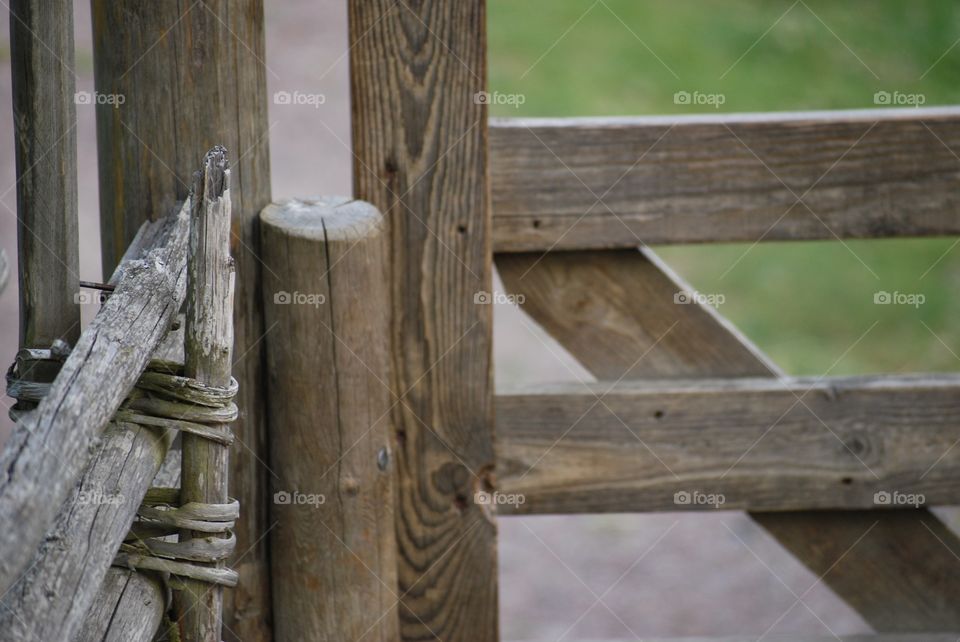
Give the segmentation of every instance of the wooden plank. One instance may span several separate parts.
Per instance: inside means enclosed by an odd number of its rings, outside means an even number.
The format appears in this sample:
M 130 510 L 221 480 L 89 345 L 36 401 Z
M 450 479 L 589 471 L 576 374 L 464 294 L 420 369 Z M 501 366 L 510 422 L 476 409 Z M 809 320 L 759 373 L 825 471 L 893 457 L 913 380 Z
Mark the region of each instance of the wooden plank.
M 491 123 L 491 178 L 496 252 L 627 247 L 646 244 L 945 235 L 960 233 L 960 195 L 955 188 L 960 137 L 960 107 L 918 109 L 589 119 L 504 119 Z
M 0 478 L 0 521 L 18 526 L 0 531 L 0 595 L 8 590 L 27 565 L 61 507 L 97 451 L 94 446 L 149 361 L 150 355 L 166 334 L 181 305 L 185 294 L 188 217 L 182 209 L 165 244 L 128 268 L 102 309 L 82 334 L 49 391 L 37 408 L 19 419 L 0 459 L 5 475 Z
M 109 568 L 148 487 L 166 453 L 173 435 L 127 423 L 114 423 L 107 431 L 95 457 L 62 507 L 25 573 L 0 600 L 0 639 L 75 639 L 79 642 L 109 638 L 127 641 L 152 639 L 163 611 L 165 588 L 157 577 L 141 574 L 120 582 L 129 572 Z M 115 286 L 125 273 L 153 249 L 164 246 L 175 220 L 169 217 L 143 226 L 110 281 Z M 154 354 L 154 358 L 178 338 L 182 354 L 182 333 L 170 332 Z M 119 603 L 126 607 L 119 614 L 109 610 L 107 620 L 94 622 L 103 615 L 101 610 Z
M 230 252 L 231 199 L 230 180 L 226 150 L 216 146 L 206 154 L 201 170 L 195 174 L 192 193 L 190 248 L 185 322 L 185 375 L 204 385 L 224 389 L 230 388 L 232 377 L 234 267 Z M 229 503 L 228 471 L 229 467 L 229 447 L 194 434 L 184 433 L 182 437 L 181 505 L 193 503 L 224 505 Z M 220 642 L 222 633 L 223 587 L 185 578 L 176 600 L 179 631 L 186 642 Z M 186 531 L 180 532 L 180 543 L 208 537 L 209 533 Z M 213 566 L 223 568 L 223 561 Z
M 167 607 L 168 592 L 166 584 L 158 574 L 142 570 L 132 571 L 111 566 L 107 571 L 80 630 L 74 638 L 74 642 L 146 642 L 154 638 Z M 122 276 L 129 261 L 141 259 L 164 235 L 164 220 L 144 224 L 125 253 L 109 283 L 116 284 Z M 169 363 L 183 365 L 184 320 L 179 314 L 174 326 L 154 352 L 152 362 L 159 358 Z M 180 487 L 180 440 L 174 437 L 173 447 L 167 449 L 164 460 L 153 479 L 152 487 Z M 123 496 L 131 500 L 142 495 L 137 488 Z M 146 458 L 133 458 L 129 461 L 142 465 L 150 460 Z M 140 505 L 141 500 L 137 499 L 133 504 L 136 510 Z M 104 450 L 110 447 L 109 442 L 104 445 Z M 118 547 L 111 545 L 114 553 Z
M 497 436 L 503 447 L 497 469 L 502 493 L 523 495 L 525 502 L 496 507 L 502 513 L 583 513 L 729 509 L 780 511 L 808 509 L 905 508 L 907 500 L 920 505 L 956 504 L 960 487 L 960 454 L 950 451 L 960 435 L 960 375 L 777 380 L 772 378 L 707 379 L 670 382 L 632 381 L 540 386 L 535 391 L 496 395 Z M 876 503 L 877 492 L 892 497 L 889 505 Z
M 74 54 L 73 3 L 66 0 L 15 0 L 10 3 L 10 35 L 15 143 L 20 313 L 20 347 L 47 348 L 58 338 L 73 346 L 80 335 L 80 310 L 76 297 L 79 293 L 79 243 L 77 209 L 77 153 Z
M 111 567 L 106 573 L 99 595 L 102 599 L 96 600 L 74 642 L 129 642 L 153 640 L 159 628 L 166 605 L 166 595 L 165 586 L 161 579 L 148 571 L 134 571 Z
M 276 274 L 264 278 L 265 321 L 278 329 L 267 341 L 270 400 L 271 467 L 278 473 L 271 516 L 277 524 L 271 535 L 272 582 L 275 600 L 275 635 L 278 640 L 358 640 L 394 642 L 398 639 L 394 476 L 389 358 L 390 315 L 387 282 L 387 240 L 382 215 L 366 202 L 333 196 L 315 201 L 288 201 L 267 207 L 261 217 L 264 257 Z
M 0 600 L 0 640 L 12 642 L 23 640 L 72 640 L 90 618 L 88 611 L 101 601 L 101 585 L 118 550 L 129 530 L 141 500 L 161 464 L 174 433 L 126 423 L 116 423 L 105 433 L 102 446 L 59 512 L 55 524 L 48 531 L 27 570 Z M 141 607 L 134 612 L 142 618 L 157 620 L 163 610 L 152 611 Z M 152 638 L 155 628 L 144 638 L 126 638 L 131 641 Z
M 538 320 L 551 335 L 564 338 L 564 344 L 574 355 L 583 356 L 589 369 L 601 378 L 664 379 L 698 377 L 707 370 L 712 377 L 743 377 L 776 372 L 776 367 L 766 361 L 762 354 L 745 341 L 716 341 L 717 325 L 738 336 L 738 331 L 710 306 L 687 305 L 679 312 L 675 296 L 692 292 L 654 253 L 644 250 L 499 254 L 496 259 L 499 272 L 511 291 L 524 297 L 523 310 Z M 637 318 L 644 318 L 644 324 L 638 328 Z
M 928 510 L 896 510 L 881 512 L 851 511 L 836 515 L 812 512 L 764 513 L 753 517 L 789 551 L 804 562 L 817 577 L 825 576 L 825 581 L 878 631 L 938 631 L 954 629 L 959 626 L 957 564 L 960 557 L 960 541 L 955 533 Z
M 169 201 L 186 197 L 193 174 L 204 153 L 215 145 L 224 145 L 236 160 L 232 169 L 233 238 L 231 252 L 236 264 L 234 375 L 241 387 L 236 401 L 241 416 L 232 426 L 238 441 L 231 451 L 231 491 L 243 508 L 236 527 L 239 584 L 224 596 L 225 639 L 259 642 L 270 639 L 270 595 L 267 540 L 268 523 L 267 461 L 263 367 L 263 326 L 259 286 L 262 270 L 256 221 L 261 209 L 270 202 L 270 186 L 263 6 L 262 0 L 210 0 L 194 3 L 93 0 L 95 79 L 98 93 L 124 95 L 124 106 L 97 105 L 100 197 L 104 268 L 110 270 L 142 221 L 165 211 Z
M 473 498 L 477 490 L 489 485 L 494 463 L 492 413 L 491 306 L 474 303 L 477 293 L 491 290 L 491 256 L 487 169 L 487 106 L 474 98 L 486 85 L 486 4 L 484 0 L 433 0 L 398 4 L 390 0 L 352 0 L 349 4 L 355 193 L 381 210 L 388 221 L 392 252 L 394 390 L 398 397 L 394 419 L 398 433 L 399 507 L 397 518 L 401 633 L 403 640 L 442 639 L 448 642 L 498 640 L 496 528 Z
M 892 631 L 938 631 L 960 629 L 960 610 L 948 605 L 960 602 L 960 575 L 953 571 L 958 540 L 931 512 L 921 509 L 910 513 L 907 519 L 929 524 L 945 545 L 937 546 L 929 539 L 919 538 L 914 530 L 899 527 L 891 512 L 834 511 L 797 514 L 796 521 L 788 522 L 782 514 L 750 513 L 751 517 L 778 539 L 785 540 L 797 558 L 811 569 L 830 569 L 822 578 L 843 599 L 855 607 L 869 624 Z M 641 277 L 639 271 L 636 279 L 628 278 L 616 283 L 570 278 L 567 282 L 568 301 L 577 301 L 578 307 L 590 309 L 595 318 L 602 318 L 612 299 L 630 296 Z M 642 314 L 621 320 L 621 333 L 631 328 L 636 341 L 622 341 L 621 348 L 635 360 L 629 376 L 672 376 L 675 368 L 669 361 L 647 361 L 643 356 L 650 343 L 643 340 L 660 321 Z M 562 326 L 544 324 L 562 344 L 570 346 L 573 355 L 597 377 L 614 380 L 627 374 L 623 366 L 604 359 L 604 352 L 578 348 L 570 335 L 561 332 Z M 754 367 L 756 376 L 768 376 L 772 367 L 744 337 L 728 330 L 728 324 L 713 324 L 713 341 L 718 344 L 726 343 L 746 368 Z M 497 257 L 500 274 L 509 289 L 518 286 L 530 265 L 503 263 Z M 671 300 L 676 290 L 689 290 L 690 286 L 674 275 L 665 272 L 670 278 L 648 297 Z M 856 543 L 859 564 L 839 564 L 839 555 L 824 541 Z M 578 253 L 549 254 L 533 270 L 553 270 L 552 258 L 570 256 L 562 261 L 574 260 Z M 678 356 L 677 364 L 696 363 L 705 356 L 702 351 L 691 350 L 684 356 Z M 692 314 L 698 304 L 675 306 L 675 320 L 681 320 Z M 714 376 L 712 361 L 704 359 L 701 364 L 703 377 Z M 792 533 L 802 520 L 805 533 L 816 533 L 817 537 L 795 537 Z M 865 516 L 879 522 L 867 537 L 862 537 L 869 526 L 862 524 Z M 687 323 L 679 321 L 672 332 L 686 332 Z M 856 538 L 844 539 L 848 531 L 861 527 Z M 924 572 L 918 572 L 916 559 L 925 558 Z M 678 341 L 676 349 L 682 353 L 684 344 Z M 537 292 L 528 293 L 527 305 Z M 891 550 L 899 550 L 899 555 L 890 555 Z M 553 315 L 566 310 L 554 310 Z

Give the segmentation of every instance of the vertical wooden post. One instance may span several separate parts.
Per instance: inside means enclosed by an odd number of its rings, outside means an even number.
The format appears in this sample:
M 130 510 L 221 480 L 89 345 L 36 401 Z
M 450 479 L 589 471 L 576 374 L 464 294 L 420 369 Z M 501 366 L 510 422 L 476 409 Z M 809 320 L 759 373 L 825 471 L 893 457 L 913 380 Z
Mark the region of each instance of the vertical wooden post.
M 76 298 L 79 286 L 79 250 L 77 208 L 77 155 L 73 18 L 73 4 L 65 0 L 13 0 L 10 5 L 13 111 L 15 125 L 20 305 L 20 347 L 49 347 L 55 339 L 63 339 L 73 346 L 80 333 L 80 311 Z
M 351 0 L 349 4 L 355 194 L 380 208 L 388 222 L 392 244 L 393 355 L 399 471 L 397 529 L 402 639 L 442 639 L 446 642 L 498 640 L 496 526 L 474 499 L 477 491 L 493 488 L 493 450 L 491 348 L 492 306 L 483 304 L 491 287 L 491 243 L 487 172 L 487 109 L 478 95 L 486 89 L 486 16 L 484 0 L 431 0 L 398 4 L 389 0 Z
M 231 252 L 236 263 L 234 375 L 241 387 L 236 401 L 241 416 L 233 425 L 237 441 L 231 452 L 231 493 L 243 506 L 236 527 L 239 585 L 224 595 L 224 638 L 254 642 L 270 640 L 270 595 L 267 542 L 268 523 L 266 449 L 263 366 L 263 326 L 259 288 L 262 266 L 259 256 L 258 214 L 270 201 L 266 79 L 262 0 L 206 0 L 202 3 L 138 2 L 131 0 L 92 0 L 96 89 L 102 94 L 122 94 L 125 99 L 121 106 L 98 105 L 97 117 L 101 213 L 104 269 L 109 272 L 144 219 L 162 216 L 176 200 L 185 198 L 199 157 L 216 144 L 224 145 L 235 160 L 231 168 L 233 227 Z
M 192 202 L 185 336 L 185 375 L 207 386 L 226 388 L 230 387 L 232 366 L 234 265 L 230 255 L 230 176 L 225 149 L 217 146 L 205 156 L 202 170 L 195 175 Z M 228 500 L 229 451 L 226 446 L 186 432 L 182 436 L 181 503 L 227 504 Z M 177 600 L 179 629 L 185 642 L 221 642 L 223 587 L 185 579 Z M 180 542 L 207 535 L 186 531 L 180 534 Z
M 381 214 L 370 204 L 343 198 L 328 198 L 306 201 L 289 201 L 267 207 L 261 216 L 264 258 L 274 269 L 264 282 L 265 321 L 277 330 L 267 340 L 270 404 L 271 467 L 277 472 L 272 517 L 278 524 L 272 532 L 271 556 L 276 640 L 281 641 L 310 640 L 357 640 L 394 642 L 398 639 L 396 566 L 389 360 L 389 298 L 386 279 L 387 250 Z
M 72 3 L 66 1 L 18 0 L 10 4 L 11 56 L 17 187 L 17 224 L 20 319 L 20 347 L 48 348 L 56 338 L 74 345 L 80 333 L 80 310 L 75 298 L 79 285 L 76 156 L 76 119 Z M 27 564 L 34 551 L 19 547 L 5 552 L 0 560 L 0 592 L 5 592 Z M 34 367 L 20 376 L 41 381 L 52 381 L 57 369 Z

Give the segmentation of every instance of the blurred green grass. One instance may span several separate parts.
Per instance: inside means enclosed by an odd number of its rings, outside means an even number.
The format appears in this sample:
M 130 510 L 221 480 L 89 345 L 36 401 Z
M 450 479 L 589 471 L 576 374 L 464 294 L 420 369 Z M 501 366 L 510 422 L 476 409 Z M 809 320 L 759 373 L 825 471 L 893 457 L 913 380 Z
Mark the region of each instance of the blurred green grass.
M 523 106 L 495 105 L 494 116 L 587 116 L 711 112 L 713 107 L 674 105 L 676 91 L 720 92 L 727 98 L 721 112 L 872 108 L 877 90 L 924 94 L 927 105 L 960 104 L 960 4 L 949 0 L 748 1 L 682 0 L 489 0 L 490 90 L 525 96 Z M 658 248 L 658 252 L 700 291 L 725 295 L 720 310 L 790 373 L 808 375 L 960 370 L 960 247 L 953 238 L 834 242 L 786 243 Z M 880 291 L 924 294 L 926 301 L 919 307 L 873 304 L 874 293 Z

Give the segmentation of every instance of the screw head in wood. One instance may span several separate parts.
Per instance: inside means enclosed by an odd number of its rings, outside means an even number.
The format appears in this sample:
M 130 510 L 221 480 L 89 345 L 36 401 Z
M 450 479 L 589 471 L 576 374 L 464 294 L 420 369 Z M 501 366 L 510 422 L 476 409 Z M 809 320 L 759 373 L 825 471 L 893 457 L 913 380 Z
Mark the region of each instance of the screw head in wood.
M 387 447 L 383 447 L 378 451 L 377 458 L 377 464 L 380 471 L 384 471 L 388 468 L 389 462 L 389 452 Z

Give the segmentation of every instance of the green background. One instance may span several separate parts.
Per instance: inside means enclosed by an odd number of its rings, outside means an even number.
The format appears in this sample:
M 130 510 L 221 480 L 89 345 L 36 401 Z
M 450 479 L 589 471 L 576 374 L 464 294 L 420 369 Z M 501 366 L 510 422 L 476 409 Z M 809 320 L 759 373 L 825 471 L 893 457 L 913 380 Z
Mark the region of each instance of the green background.
M 907 2 L 888 0 L 778 2 L 685 0 L 490 0 L 489 5 L 490 91 L 524 95 L 523 106 L 495 105 L 493 116 L 579 116 L 714 113 L 713 107 L 674 105 L 673 94 L 680 90 L 724 94 L 722 112 L 873 108 L 876 90 L 923 94 L 927 106 L 960 103 L 960 45 L 955 44 L 960 22 L 960 4 L 944 0 Z M 657 248 L 659 254 L 702 292 L 724 294 L 723 312 L 789 373 L 809 375 L 958 370 L 960 330 L 960 249 L 955 238 L 778 243 Z M 875 291 L 922 293 L 927 301 L 920 307 L 872 304 Z

